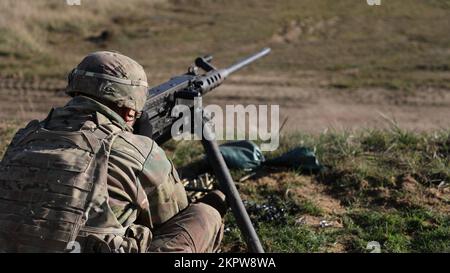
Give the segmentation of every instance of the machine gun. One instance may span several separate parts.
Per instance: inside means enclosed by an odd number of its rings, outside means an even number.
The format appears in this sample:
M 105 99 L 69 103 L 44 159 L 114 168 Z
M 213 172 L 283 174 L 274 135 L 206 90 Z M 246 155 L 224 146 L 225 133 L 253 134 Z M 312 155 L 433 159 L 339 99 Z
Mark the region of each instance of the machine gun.
M 199 57 L 195 60 L 195 64 L 189 68 L 186 74 L 173 77 L 170 80 L 148 90 L 148 97 L 141 117 L 135 127 L 135 132 L 150 137 L 160 145 L 171 138 L 171 126 L 181 117 L 172 115 L 172 109 L 177 105 L 182 104 L 188 107 L 194 113 L 194 99 L 201 97 L 217 87 L 231 74 L 260 58 L 266 55 L 270 52 L 270 48 L 265 48 L 259 52 L 244 59 L 224 69 L 217 69 L 211 64 L 212 56 Z M 220 188 L 225 194 L 240 229 L 246 241 L 250 252 L 263 253 L 264 251 L 247 213 L 228 169 L 217 144 L 212 137 L 201 137 L 203 146 L 213 169 L 214 173 L 218 180 Z M 212 132 L 210 126 L 204 126 L 202 134 L 211 136 Z M 204 70 L 204 74 L 199 73 L 200 69 Z M 202 121 L 206 122 L 204 118 Z

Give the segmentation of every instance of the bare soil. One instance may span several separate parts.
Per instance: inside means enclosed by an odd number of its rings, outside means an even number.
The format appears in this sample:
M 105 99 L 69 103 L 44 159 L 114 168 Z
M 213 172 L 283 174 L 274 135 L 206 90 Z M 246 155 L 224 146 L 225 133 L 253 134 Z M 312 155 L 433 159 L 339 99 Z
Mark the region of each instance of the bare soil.
M 205 98 L 205 102 L 222 105 L 239 103 L 244 105 L 251 104 L 280 104 L 280 120 L 288 119 L 284 130 L 293 131 L 302 131 L 310 133 L 318 133 L 328 129 L 341 130 L 345 129 L 374 128 L 389 128 L 394 123 L 401 128 L 418 131 L 428 131 L 449 128 L 450 124 L 450 91 L 432 89 L 403 92 L 396 90 L 377 89 L 369 90 L 360 90 L 309 88 L 275 76 L 271 77 L 240 78 L 236 76 L 232 81 L 223 85 L 220 90 L 209 95 Z
M 287 119 L 283 130 L 290 131 L 302 131 L 308 133 L 319 133 L 325 130 L 332 129 L 340 130 L 347 129 L 352 130 L 362 128 L 389 128 L 394 123 L 405 129 L 417 131 L 427 131 L 450 128 L 450 91 L 433 89 L 403 92 L 398 90 L 375 89 L 371 90 L 358 90 L 319 88 L 306 87 L 305 79 L 315 79 L 310 74 L 304 79 L 289 79 L 274 75 L 262 75 L 251 77 L 244 77 L 236 75 L 232 77 L 219 88 L 205 97 L 204 104 L 216 104 L 222 106 L 233 104 L 280 105 L 280 122 Z M 55 81 L 18 83 L 11 80 L 0 79 L 0 124 L 12 119 L 24 122 L 34 118 L 43 119 L 52 107 L 60 106 L 67 102 L 69 98 L 63 93 L 64 81 Z

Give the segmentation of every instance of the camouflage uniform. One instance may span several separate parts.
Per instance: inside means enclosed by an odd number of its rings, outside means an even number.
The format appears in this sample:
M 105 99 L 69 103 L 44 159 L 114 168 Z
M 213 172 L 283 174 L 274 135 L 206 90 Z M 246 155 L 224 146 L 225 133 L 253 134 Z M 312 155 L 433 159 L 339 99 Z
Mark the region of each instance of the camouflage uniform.
M 131 129 L 119 115 L 97 99 L 95 93 L 84 94 L 82 88 L 89 88 L 86 73 L 82 72 L 82 77 L 76 81 L 70 78 L 68 91 L 72 90 L 74 97 L 66 106 L 52 110 L 43 122 L 32 121 L 26 128 L 20 130 L 13 139 L 0 165 L 0 250 L 10 252 L 44 252 L 63 251 L 75 241 L 80 244 L 82 252 L 159 252 L 171 251 L 192 252 L 212 252 L 217 250 L 223 234 L 222 216 L 213 206 L 202 203 L 188 204 L 185 190 L 172 163 L 158 145 L 148 137 L 133 134 Z M 133 92 L 137 93 L 123 99 L 124 95 L 131 93 L 118 82 L 108 82 L 114 78 L 105 80 L 110 84 L 99 83 L 110 97 L 105 101 L 140 111 L 144 101 L 130 99 L 139 96 L 139 85 L 133 86 Z M 126 75 L 126 65 L 120 62 L 111 66 Z M 122 94 L 117 95 L 116 89 L 121 89 Z M 71 77 L 78 76 L 72 72 Z

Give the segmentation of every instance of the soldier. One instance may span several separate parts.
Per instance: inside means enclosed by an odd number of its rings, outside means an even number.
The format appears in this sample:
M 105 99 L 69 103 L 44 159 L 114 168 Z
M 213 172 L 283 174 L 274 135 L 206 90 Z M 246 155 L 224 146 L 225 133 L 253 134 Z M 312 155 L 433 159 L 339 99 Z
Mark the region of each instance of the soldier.
M 32 121 L 15 135 L 0 165 L 0 252 L 61 252 L 69 250 L 79 250 L 83 252 L 217 252 L 223 235 L 223 217 L 227 208 L 224 196 L 220 191 L 213 191 L 198 202 L 189 204 L 184 188 L 172 163 L 158 145 L 148 137 L 133 134 L 133 125 L 139 117 L 144 105 L 147 89 L 147 78 L 142 66 L 130 58 L 115 52 L 102 51 L 90 54 L 69 74 L 66 92 L 73 97 L 64 107 L 53 109 L 44 121 Z

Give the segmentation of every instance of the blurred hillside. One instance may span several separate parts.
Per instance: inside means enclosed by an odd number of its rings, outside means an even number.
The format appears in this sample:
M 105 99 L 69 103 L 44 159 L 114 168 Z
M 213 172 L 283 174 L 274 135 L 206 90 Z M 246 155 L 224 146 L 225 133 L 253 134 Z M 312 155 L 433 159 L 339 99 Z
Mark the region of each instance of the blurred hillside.
M 343 88 L 380 87 L 392 89 L 435 88 L 450 88 L 449 68 L 450 64 L 450 0 L 408 0 L 382 1 L 382 6 L 370 6 L 363 0 L 283 0 L 279 1 L 263 0 L 238 1 L 234 0 L 136 0 L 121 1 L 101 0 L 82 0 L 80 6 L 69 6 L 62 0 L 21 1 L 1 0 L 0 5 L 0 75 L 20 77 L 63 77 L 86 53 L 101 49 L 113 49 L 136 58 L 144 65 L 151 79 L 167 78 L 168 73 L 181 73 L 197 55 L 214 53 L 219 64 L 227 64 L 236 58 L 268 45 L 274 49 L 273 53 L 256 67 L 245 70 L 274 75 L 283 74 L 309 86 Z

